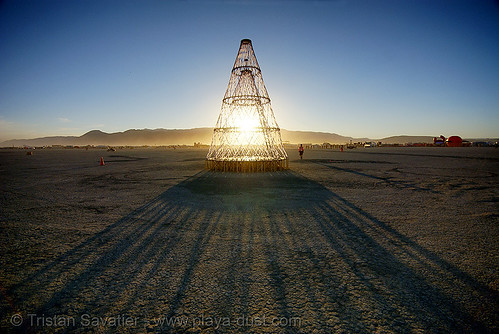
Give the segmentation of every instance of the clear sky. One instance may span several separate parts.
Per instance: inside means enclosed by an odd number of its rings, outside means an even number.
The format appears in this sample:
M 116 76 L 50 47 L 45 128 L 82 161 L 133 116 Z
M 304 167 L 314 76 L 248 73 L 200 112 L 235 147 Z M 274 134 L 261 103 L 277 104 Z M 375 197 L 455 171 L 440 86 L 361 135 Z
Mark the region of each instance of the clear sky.
M 70 0 L 10 1 L 0 1 L 0 140 L 56 135 L 80 135 L 92 129 L 113 132 L 131 129 L 214 127 L 241 39 L 251 38 L 271 98 L 274 112 L 281 129 L 331 132 L 356 137 L 380 138 L 393 135 L 459 135 L 463 137 L 499 137 L 499 4 L 493 0 L 413 0 L 266 1 L 262 0 L 233 1 L 141 1 Z

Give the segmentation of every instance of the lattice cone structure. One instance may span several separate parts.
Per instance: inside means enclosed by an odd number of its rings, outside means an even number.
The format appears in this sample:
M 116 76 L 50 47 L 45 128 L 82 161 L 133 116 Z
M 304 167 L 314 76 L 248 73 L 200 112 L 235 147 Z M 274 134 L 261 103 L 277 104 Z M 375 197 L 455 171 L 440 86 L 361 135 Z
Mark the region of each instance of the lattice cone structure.
M 206 167 L 212 170 L 246 172 L 269 171 L 283 170 L 288 168 L 287 155 L 282 144 L 280 132 L 272 110 L 270 101 L 257 60 L 252 47 L 251 40 L 243 38 L 232 71 L 227 90 L 222 101 L 221 111 L 214 131 L 211 146 L 206 158 Z

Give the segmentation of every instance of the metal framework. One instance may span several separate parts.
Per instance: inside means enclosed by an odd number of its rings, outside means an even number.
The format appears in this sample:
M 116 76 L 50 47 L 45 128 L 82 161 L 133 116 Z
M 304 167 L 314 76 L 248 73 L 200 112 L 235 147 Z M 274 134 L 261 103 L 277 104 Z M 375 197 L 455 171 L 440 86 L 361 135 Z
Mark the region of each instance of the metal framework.
M 271 102 L 263 80 L 260 68 L 253 50 L 251 40 L 243 38 L 232 71 L 226 93 L 222 101 L 221 111 L 214 131 L 211 145 L 206 158 L 206 168 L 213 170 L 243 172 L 272 171 L 288 169 L 288 158 L 283 146 L 279 129 L 271 106 Z

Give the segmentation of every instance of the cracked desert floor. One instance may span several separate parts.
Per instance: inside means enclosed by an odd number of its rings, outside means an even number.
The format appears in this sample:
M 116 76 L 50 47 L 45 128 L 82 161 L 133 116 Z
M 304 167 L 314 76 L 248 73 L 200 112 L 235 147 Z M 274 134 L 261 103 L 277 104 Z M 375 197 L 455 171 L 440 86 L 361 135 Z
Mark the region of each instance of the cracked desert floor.
M 298 160 L 298 152 L 290 151 L 289 172 L 242 174 L 210 172 L 203 169 L 206 150 L 145 148 L 110 151 L 96 149 L 36 150 L 29 156 L 24 150 L 0 149 L 0 332 L 143 333 L 262 333 L 475 333 L 499 331 L 499 148 L 375 148 L 347 150 L 306 150 L 303 161 Z M 106 163 L 99 166 L 101 156 Z

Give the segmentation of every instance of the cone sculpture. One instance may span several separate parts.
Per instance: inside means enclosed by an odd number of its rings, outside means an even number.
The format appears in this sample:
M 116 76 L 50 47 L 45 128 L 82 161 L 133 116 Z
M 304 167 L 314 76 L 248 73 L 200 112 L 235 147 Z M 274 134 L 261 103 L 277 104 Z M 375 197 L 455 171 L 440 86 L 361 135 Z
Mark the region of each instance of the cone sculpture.
M 206 168 L 213 170 L 243 172 L 272 171 L 288 169 L 287 155 L 282 144 L 280 132 L 272 110 L 270 101 L 257 60 L 252 47 L 251 40 L 243 39 L 240 45 L 239 51 L 234 64 L 226 93 L 222 101 L 221 111 L 214 131 L 211 146 L 206 158 Z

